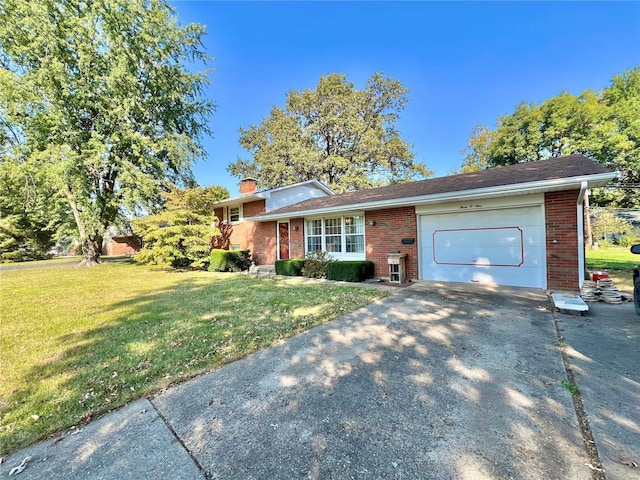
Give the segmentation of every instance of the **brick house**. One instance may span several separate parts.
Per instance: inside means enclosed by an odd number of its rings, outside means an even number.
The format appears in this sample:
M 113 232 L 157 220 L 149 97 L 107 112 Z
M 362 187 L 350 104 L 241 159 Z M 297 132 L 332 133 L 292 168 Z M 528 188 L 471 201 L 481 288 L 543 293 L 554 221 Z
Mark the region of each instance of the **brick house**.
M 226 237 L 222 242 L 222 248 L 229 249 L 251 249 L 253 261 L 258 265 L 273 265 L 278 258 L 289 258 L 289 243 L 286 239 L 286 232 L 283 226 L 279 234 L 276 230 L 278 222 L 255 222 L 248 219 L 280 209 L 307 200 L 335 194 L 331 190 L 316 180 L 312 180 L 260 192 L 256 191 L 257 181 L 251 178 L 245 178 L 240 183 L 240 196 L 216 202 L 214 213 L 218 220 L 219 227 Z
M 130 227 L 125 228 L 113 227 L 108 227 L 103 243 L 102 251 L 102 255 L 114 256 L 123 255 L 132 255 L 138 253 L 142 247 L 140 239 L 133 234 Z
M 336 195 L 316 182 L 307 182 L 265 192 L 255 192 L 255 180 L 247 180 L 241 187 L 242 196 L 222 202 L 216 212 L 218 218 L 235 223 L 231 246 L 251 249 L 255 264 L 273 264 L 276 259 L 303 258 L 307 252 L 318 250 L 328 251 L 334 259 L 366 259 L 375 262 L 375 276 L 388 276 L 387 253 L 398 252 L 406 254 L 407 279 L 486 283 L 577 291 L 582 284 L 584 267 L 583 200 L 588 189 L 605 185 L 617 175 L 587 157 L 576 155 L 542 161 L 525 163 L 478 172 L 431 179 Z M 289 187 L 303 192 L 307 187 L 318 191 L 299 202 L 284 194 Z M 279 191 L 282 198 L 277 202 L 269 202 Z

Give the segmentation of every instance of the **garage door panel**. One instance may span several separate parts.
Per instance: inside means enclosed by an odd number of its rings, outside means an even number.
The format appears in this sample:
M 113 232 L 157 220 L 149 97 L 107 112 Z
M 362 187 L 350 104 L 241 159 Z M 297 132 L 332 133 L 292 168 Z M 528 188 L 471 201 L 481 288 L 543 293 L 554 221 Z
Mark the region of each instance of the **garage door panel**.
M 422 245 L 421 252 L 422 278 L 430 280 L 489 283 L 517 286 L 529 286 L 543 288 L 546 284 L 546 271 L 544 263 L 544 237 L 541 207 L 522 207 L 481 212 L 458 212 L 446 214 L 423 215 L 420 222 Z

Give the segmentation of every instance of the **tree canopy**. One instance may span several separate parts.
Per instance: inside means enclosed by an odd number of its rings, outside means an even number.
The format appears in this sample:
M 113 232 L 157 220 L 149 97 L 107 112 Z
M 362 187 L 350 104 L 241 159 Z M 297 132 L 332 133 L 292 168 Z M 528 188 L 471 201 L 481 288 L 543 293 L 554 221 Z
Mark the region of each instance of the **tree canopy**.
M 86 264 L 92 264 L 99 258 L 104 230 L 126 212 L 157 202 L 161 190 L 167 181 L 188 185 L 192 182 L 191 163 L 204 155 L 201 146 L 202 136 L 209 133 L 205 122 L 215 106 L 203 98 L 203 89 L 208 83 L 208 72 L 193 72 L 195 63 L 208 59 L 201 49 L 202 25 L 180 26 L 170 5 L 165 0 L 103 0 L 92 2 L 6 0 L 0 4 L 0 150 L 3 162 L 12 162 L 20 168 L 50 171 L 48 187 L 66 199 L 75 222 L 82 245 Z
M 539 104 L 523 102 L 516 107 L 513 113 L 500 117 L 495 128 L 476 126 L 471 133 L 467 147 L 463 151 L 465 157 L 460 171 L 469 171 L 574 154 L 584 154 L 613 169 L 620 171 L 621 177 L 616 189 L 598 189 L 593 197 L 595 203 L 629 207 L 640 207 L 640 66 L 612 78 L 611 84 L 599 92 L 588 90 L 577 96 L 564 92 Z
M 364 89 L 357 89 L 345 74 L 322 75 L 316 88 L 299 91 L 289 90 L 284 108 L 274 106 L 269 115 L 259 124 L 240 129 L 240 144 L 252 154 L 252 160 L 239 159 L 227 168 L 231 174 L 240 178 L 251 177 L 258 179 L 260 188 L 271 188 L 316 178 L 337 192 L 352 191 L 390 183 L 425 177 L 432 174 L 422 162 L 415 162 L 410 143 L 401 138 L 396 125 L 399 114 L 407 104 L 407 90 L 400 82 L 377 73 L 369 78 Z
M 213 202 L 230 197 L 225 187 L 198 187 L 182 190 L 174 186 L 171 190 L 163 194 L 165 206 L 158 213 L 134 220 L 134 233 L 143 239 L 143 248 L 136 258 L 137 262 L 165 267 L 178 267 L 205 268 L 208 263 L 213 237 L 221 233 L 214 225 Z
M 63 235 L 68 233 L 73 223 L 65 198 L 49 186 L 51 182 L 47 177 L 47 173 L 36 169 L 29 165 L 19 165 L 12 162 L 0 161 L 0 260 L 20 261 L 46 258 L 56 242 Z

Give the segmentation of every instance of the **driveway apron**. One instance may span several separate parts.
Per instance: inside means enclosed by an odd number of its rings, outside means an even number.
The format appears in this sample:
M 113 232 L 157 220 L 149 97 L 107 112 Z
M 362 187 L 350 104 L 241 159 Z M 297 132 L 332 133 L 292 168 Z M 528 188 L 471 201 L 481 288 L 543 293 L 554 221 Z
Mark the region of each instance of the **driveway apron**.
M 538 290 L 420 282 L 392 296 L 209 374 L 171 389 L 151 401 L 208 478 L 245 479 L 348 479 L 388 478 L 479 479 L 487 478 L 560 479 L 588 479 L 592 477 L 570 394 L 562 385 L 565 375 L 552 315 L 547 309 L 546 295 Z

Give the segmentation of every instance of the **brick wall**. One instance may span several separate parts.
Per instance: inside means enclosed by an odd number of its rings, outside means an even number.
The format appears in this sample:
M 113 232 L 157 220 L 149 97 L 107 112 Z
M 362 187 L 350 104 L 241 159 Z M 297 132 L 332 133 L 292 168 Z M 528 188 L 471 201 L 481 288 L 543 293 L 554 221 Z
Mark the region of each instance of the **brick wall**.
M 250 222 L 253 227 L 253 242 L 249 248 L 252 252 L 252 260 L 258 265 L 273 265 L 277 258 L 277 238 L 276 221 L 272 222 Z
M 290 258 L 304 258 L 305 256 L 304 222 L 304 219 L 300 218 L 290 219 Z M 296 226 L 299 230 L 295 231 Z
M 139 252 L 141 248 L 139 241 L 133 237 L 117 237 L 110 240 L 103 248 L 103 254 L 112 256 L 115 255 L 131 255 Z
M 399 252 L 408 254 L 406 259 L 407 279 L 418 280 L 418 254 L 417 231 L 417 220 L 414 207 L 401 207 L 374 211 L 365 213 L 366 259 L 375 262 L 375 276 L 388 277 L 387 253 Z M 403 245 L 401 241 L 404 238 L 414 238 L 414 243 L 410 245 Z M 372 226 L 368 225 L 371 221 L 376 223 Z
M 243 204 L 242 213 L 242 217 L 252 217 L 257 215 L 266 211 L 266 201 L 263 199 L 258 200 L 246 203 Z
M 241 249 L 247 249 L 251 251 L 252 259 L 257 265 L 274 264 L 277 254 L 276 222 L 266 222 L 262 223 L 247 221 L 243 221 L 232 225 L 232 231 L 230 237 L 230 245 L 239 245 Z M 264 199 L 243 203 L 242 214 L 243 217 L 251 217 L 263 213 L 266 209 L 266 203 Z M 214 212 L 220 222 L 224 219 L 222 208 L 216 208 Z
M 547 260 L 547 288 L 551 290 L 558 290 L 579 291 L 579 279 L 578 250 L 584 246 L 578 244 L 578 234 L 577 201 L 579 192 L 575 190 L 570 191 L 552 192 L 545 193 L 546 254 Z

